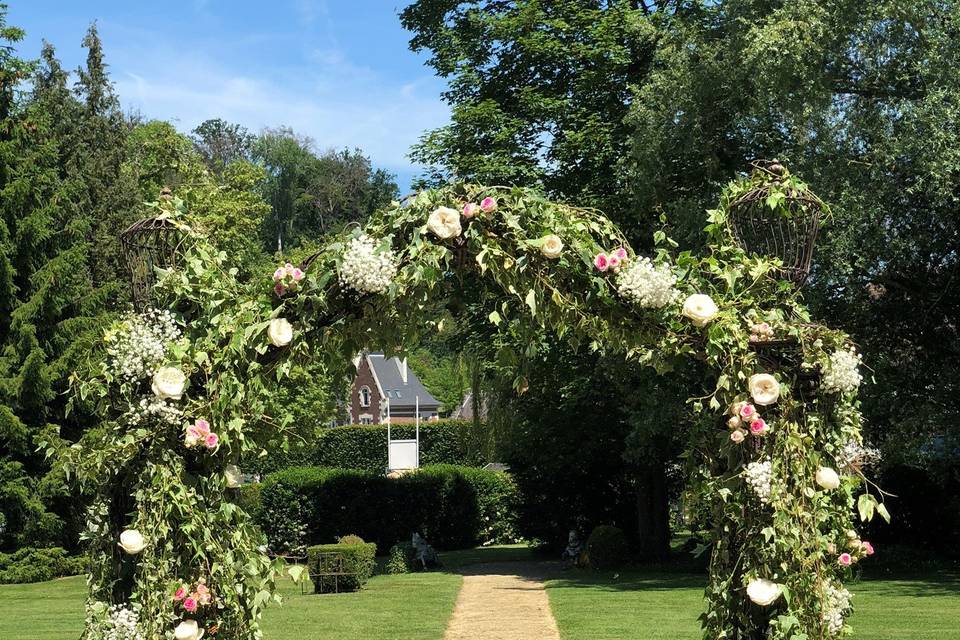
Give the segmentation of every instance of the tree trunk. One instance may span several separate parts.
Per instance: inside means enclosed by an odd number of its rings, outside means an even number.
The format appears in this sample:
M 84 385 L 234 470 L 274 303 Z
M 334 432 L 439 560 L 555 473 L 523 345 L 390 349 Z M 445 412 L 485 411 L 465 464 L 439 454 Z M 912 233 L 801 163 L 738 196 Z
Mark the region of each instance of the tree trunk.
M 649 560 L 663 559 L 669 555 L 670 543 L 669 510 L 666 473 L 663 465 L 655 463 L 640 471 L 637 484 L 638 552 L 641 558 Z

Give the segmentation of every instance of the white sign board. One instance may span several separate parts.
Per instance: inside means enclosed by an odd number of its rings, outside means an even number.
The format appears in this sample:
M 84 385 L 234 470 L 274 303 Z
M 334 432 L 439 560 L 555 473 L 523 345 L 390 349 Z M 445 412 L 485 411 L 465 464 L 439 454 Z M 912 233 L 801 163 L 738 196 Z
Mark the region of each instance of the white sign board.
M 418 469 L 418 449 L 417 440 L 413 439 L 407 440 L 393 440 L 389 442 L 388 451 L 388 470 L 391 471 L 413 469 Z

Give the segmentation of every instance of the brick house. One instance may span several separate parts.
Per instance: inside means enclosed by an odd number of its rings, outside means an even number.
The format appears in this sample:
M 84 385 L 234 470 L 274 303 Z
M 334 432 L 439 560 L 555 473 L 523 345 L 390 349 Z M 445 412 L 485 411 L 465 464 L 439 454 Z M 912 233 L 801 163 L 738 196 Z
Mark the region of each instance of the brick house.
M 377 424 L 386 421 L 388 402 L 392 423 L 414 422 L 416 417 L 417 398 L 419 399 L 420 420 L 436 420 L 439 415 L 440 403 L 425 387 L 413 371 L 409 369 L 406 358 L 388 358 L 381 352 L 359 354 L 354 361 L 357 372 L 352 385 L 347 406 L 348 422 L 354 424 Z

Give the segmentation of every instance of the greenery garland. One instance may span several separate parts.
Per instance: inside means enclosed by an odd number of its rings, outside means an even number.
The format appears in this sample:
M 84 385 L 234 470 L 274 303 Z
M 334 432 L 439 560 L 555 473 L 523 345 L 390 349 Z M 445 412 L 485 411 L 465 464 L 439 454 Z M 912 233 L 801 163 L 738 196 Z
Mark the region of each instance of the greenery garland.
M 294 362 L 321 359 L 340 367 L 372 341 L 396 349 L 455 320 L 444 313 L 425 321 L 424 315 L 468 285 L 496 298 L 487 320 L 499 330 L 526 339 L 547 328 L 576 347 L 616 352 L 635 362 L 668 370 L 679 358 L 700 357 L 712 373 L 710 395 L 693 399 L 685 509 L 691 520 L 711 523 L 711 561 L 704 626 L 706 638 L 826 638 L 848 633 L 849 598 L 841 584 L 851 564 L 873 551 L 853 530 L 854 496 L 862 519 L 887 512 L 866 486 L 854 453 L 860 440 L 857 358 L 845 333 L 812 324 L 794 288 L 777 277 L 777 261 L 748 255 L 736 245 L 727 226 L 725 203 L 745 185 L 733 183 L 719 209 L 708 213 L 712 252 L 702 257 L 680 251 L 664 232 L 657 232 L 655 255 L 636 257 L 617 228 L 599 213 L 555 203 L 528 189 L 455 185 L 420 193 L 332 243 L 302 270 L 288 264 L 245 287 L 225 256 L 187 227 L 181 201 L 159 204 L 160 214 L 179 223 L 186 238 L 179 267 L 164 274 L 156 288 L 159 312 L 129 316 L 112 327 L 88 371 L 75 376 L 76 401 L 95 407 L 104 417 L 103 427 L 59 455 L 67 472 L 95 497 L 88 531 L 93 559 L 85 638 L 259 638 L 258 619 L 264 604 L 276 599 L 275 579 L 286 567 L 257 550 L 262 540 L 244 512 L 231 501 L 241 456 L 260 453 L 286 429 L 265 414 L 274 381 L 286 376 Z M 523 361 L 528 354 L 501 353 L 501 361 L 517 363 L 516 389 L 524 392 Z

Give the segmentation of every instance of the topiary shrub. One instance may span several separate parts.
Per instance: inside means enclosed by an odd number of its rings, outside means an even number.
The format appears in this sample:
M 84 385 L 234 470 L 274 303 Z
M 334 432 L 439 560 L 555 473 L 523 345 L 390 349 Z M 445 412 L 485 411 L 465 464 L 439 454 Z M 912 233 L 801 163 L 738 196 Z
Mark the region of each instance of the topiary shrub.
M 415 559 L 415 549 L 412 543 L 408 542 L 402 542 L 394 545 L 390 548 L 388 560 L 385 566 L 385 572 L 388 574 L 400 574 L 409 573 L 415 570 L 416 566 Z
M 309 572 L 317 594 L 332 591 L 354 591 L 360 589 L 373 574 L 377 545 L 370 543 L 344 544 L 332 544 L 311 546 L 307 550 Z M 332 568 L 328 554 L 337 554 L 343 559 L 340 567 L 346 575 L 322 575 L 330 572 Z
M 339 538 L 338 541 L 339 544 L 349 545 L 364 544 L 365 542 L 361 537 L 354 534 L 349 534 Z
M 82 556 L 69 556 L 65 550 L 59 547 L 45 548 L 26 547 L 11 554 L 0 554 L 0 584 L 25 583 L 45 581 L 60 577 L 82 574 L 86 569 L 86 558 Z
M 607 525 L 601 525 L 594 528 L 587 541 L 586 548 L 588 566 L 594 569 L 609 569 L 621 567 L 628 557 L 628 547 L 625 534 L 620 528 Z

